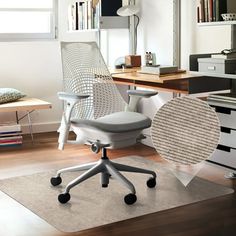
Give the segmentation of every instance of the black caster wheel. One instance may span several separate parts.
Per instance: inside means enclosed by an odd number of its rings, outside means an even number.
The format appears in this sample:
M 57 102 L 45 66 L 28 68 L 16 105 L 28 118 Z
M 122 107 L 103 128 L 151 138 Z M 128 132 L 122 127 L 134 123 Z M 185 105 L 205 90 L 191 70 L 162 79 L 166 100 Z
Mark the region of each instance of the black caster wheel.
M 154 188 L 156 185 L 156 178 L 152 177 L 148 179 L 146 183 L 149 188 Z
M 61 193 L 63 194 L 59 194 L 58 197 L 58 201 L 63 204 L 67 203 L 70 199 L 70 194 L 68 193 Z
M 127 195 L 124 197 L 124 200 L 127 205 L 131 205 L 135 203 L 137 199 L 136 195 L 131 193 Z
M 60 176 L 58 177 L 52 177 L 50 181 L 53 186 L 56 186 L 61 184 L 62 180 Z

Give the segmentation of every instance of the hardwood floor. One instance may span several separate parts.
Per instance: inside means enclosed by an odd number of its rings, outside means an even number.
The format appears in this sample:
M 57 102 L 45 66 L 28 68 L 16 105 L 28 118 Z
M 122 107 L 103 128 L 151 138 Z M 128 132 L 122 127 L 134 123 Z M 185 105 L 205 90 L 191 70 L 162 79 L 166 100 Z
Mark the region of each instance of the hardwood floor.
M 137 236 L 141 235 L 150 236 L 154 235 L 163 236 L 198 236 L 202 235 L 209 236 L 224 236 L 236 235 L 236 194 L 229 195 L 194 204 L 144 216 L 76 233 L 62 233 L 57 230 L 33 213 L 0 191 L 0 236 L 64 236 L 73 235 L 94 236 L 133 235 Z M 57 135 L 53 133 L 35 135 L 35 144 L 33 145 L 27 137 L 22 147 L 18 148 L 10 148 L 0 149 L 0 177 L 1 179 L 55 169 L 81 163 L 97 160 L 99 156 L 92 153 L 87 146 L 71 145 L 67 145 L 64 151 L 57 150 Z M 198 176 L 223 185 L 236 189 L 236 182 L 224 178 L 225 169 L 206 163 L 202 169 L 198 174 Z M 152 160 L 161 161 L 154 149 L 141 145 L 137 145 L 127 149 L 107 151 L 110 157 L 114 158 L 131 155 L 139 155 Z

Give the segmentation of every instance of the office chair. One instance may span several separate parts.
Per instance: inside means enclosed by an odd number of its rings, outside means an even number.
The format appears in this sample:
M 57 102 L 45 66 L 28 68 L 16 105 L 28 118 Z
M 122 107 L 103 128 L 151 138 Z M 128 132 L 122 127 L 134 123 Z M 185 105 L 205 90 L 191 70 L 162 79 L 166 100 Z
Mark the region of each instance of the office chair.
M 135 203 L 137 199 L 134 185 L 124 176 L 119 171 L 143 173 L 153 175 L 147 181 L 147 186 L 152 189 L 156 184 L 156 173 L 153 171 L 120 164 L 110 161 L 107 155 L 107 149 L 113 149 L 127 147 L 135 144 L 143 138 L 142 130 L 151 126 L 151 120 L 144 115 L 136 112 L 136 106 L 141 97 L 148 98 L 157 94 L 157 92 L 151 91 L 129 90 L 130 100 L 129 104 L 126 104 L 113 81 L 96 43 L 92 42 L 85 43 L 61 42 L 61 51 L 63 71 L 64 92 L 58 92 L 59 99 L 65 101 L 65 107 L 59 131 L 59 149 L 63 149 L 66 142 L 91 145 L 91 150 L 96 153 L 102 151 L 101 159 L 97 162 L 71 167 L 59 170 L 55 176 L 51 178 L 51 183 L 54 187 L 62 183 L 61 174 L 66 172 L 87 170 L 67 185 L 64 192 L 58 195 L 58 199 L 61 204 L 67 203 L 70 199 L 69 193 L 72 188 L 96 174 L 101 173 L 101 183 L 102 187 L 107 187 L 109 183 L 109 178 L 112 177 L 117 180 L 131 191 L 124 198 L 125 203 L 129 205 Z M 75 141 L 67 141 L 70 128 L 74 131 L 77 137 Z

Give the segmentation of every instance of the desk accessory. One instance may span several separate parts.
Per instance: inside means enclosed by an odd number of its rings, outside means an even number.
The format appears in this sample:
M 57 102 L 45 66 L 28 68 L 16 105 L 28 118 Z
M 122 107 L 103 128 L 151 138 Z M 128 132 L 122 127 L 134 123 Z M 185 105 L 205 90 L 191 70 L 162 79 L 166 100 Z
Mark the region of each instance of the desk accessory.
M 125 56 L 125 65 L 127 66 L 136 67 L 140 67 L 141 65 L 141 56 L 139 55 L 127 55 L 129 56 Z
M 221 14 L 222 17 L 224 21 L 232 21 L 236 20 L 236 13 L 227 13 L 225 14 Z
M 223 54 L 219 53 L 220 54 L 213 54 L 212 53 L 211 58 L 218 59 L 236 59 L 236 53 L 227 54 Z
M 235 74 L 236 72 L 236 57 L 235 59 L 231 59 L 207 58 L 199 58 L 198 61 L 199 71 L 202 72 L 206 72 L 222 74 Z
M 209 54 L 191 54 L 189 57 L 189 67 L 190 71 L 197 71 L 199 70 L 198 66 L 199 68 L 198 63 L 198 58 L 210 58 L 212 54 L 208 53 Z
M 174 73 L 178 72 L 178 67 L 176 66 L 144 66 L 140 69 L 142 70 L 136 71 L 139 73 L 143 73 L 154 74 L 161 75 L 165 74 Z
M 212 53 L 211 58 L 222 59 L 236 59 L 236 49 L 234 48 L 232 49 L 225 49 L 221 51 L 221 53 L 213 54 Z

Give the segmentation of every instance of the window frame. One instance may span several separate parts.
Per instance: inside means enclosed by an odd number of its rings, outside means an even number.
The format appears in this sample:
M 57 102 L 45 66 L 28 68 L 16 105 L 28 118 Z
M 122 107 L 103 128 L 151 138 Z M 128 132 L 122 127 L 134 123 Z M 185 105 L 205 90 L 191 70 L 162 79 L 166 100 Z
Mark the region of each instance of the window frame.
M 10 11 L 15 12 L 13 11 L 26 12 L 46 12 L 50 11 L 50 32 L 48 33 L 0 33 L 0 41 L 14 41 L 41 40 L 50 40 L 57 39 L 58 35 L 57 36 L 58 26 L 58 0 L 52 0 L 52 8 L 0 8 L 0 12 L 3 11 Z

